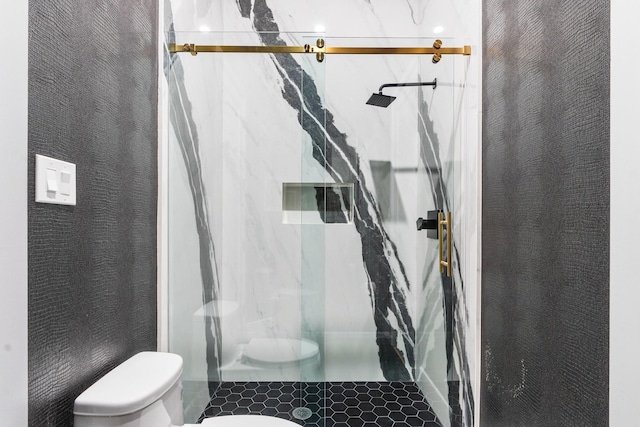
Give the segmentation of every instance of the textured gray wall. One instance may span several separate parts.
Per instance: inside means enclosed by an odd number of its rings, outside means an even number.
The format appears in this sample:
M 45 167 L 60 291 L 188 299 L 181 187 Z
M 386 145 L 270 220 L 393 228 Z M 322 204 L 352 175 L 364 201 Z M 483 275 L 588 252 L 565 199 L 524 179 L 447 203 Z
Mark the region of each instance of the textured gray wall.
M 483 219 L 482 346 L 481 425 L 486 426 L 602 426 L 608 424 L 609 209 L 609 0 L 584 0 L 572 2 L 536 1 L 483 1 Z
M 157 57 L 155 36 L 158 6 L 153 2 L 123 1 L 43 2 L 31 0 L 29 6 L 29 234 L 29 426 L 58 426 L 73 425 L 73 401 L 80 393 L 111 368 L 139 350 L 156 350 L 156 211 L 157 177 Z M 77 207 L 33 203 L 35 153 L 77 163 Z

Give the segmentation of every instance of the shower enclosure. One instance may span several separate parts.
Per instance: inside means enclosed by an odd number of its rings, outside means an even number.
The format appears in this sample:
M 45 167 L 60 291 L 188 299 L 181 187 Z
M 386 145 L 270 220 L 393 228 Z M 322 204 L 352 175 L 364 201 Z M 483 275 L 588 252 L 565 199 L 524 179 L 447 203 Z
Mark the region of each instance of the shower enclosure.
M 473 401 L 469 384 L 464 332 L 465 313 L 456 300 L 462 283 L 457 233 L 461 138 L 457 133 L 462 87 L 454 82 L 455 61 L 448 57 L 433 65 L 431 55 L 327 55 L 321 63 L 314 55 L 230 53 L 168 54 L 165 70 L 169 98 L 168 167 L 169 350 L 184 357 L 186 422 L 218 414 L 260 413 L 284 417 L 309 426 L 340 425 L 348 419 L 360 419 L 364 425 L 470 425 Z M 169 42 L 211 45 L 315 45 L 320 37 L 330 46 L 431 46 L 433 38 L 335 38 L 316 33 L 269 32 L 170 32 Z M 439 241 L 416 229 L 416 220 L 431 211 L 452 212 L 453 222 L 439 233 L 453 244 L 450 256 L 443 255 L 452 266 L 451 277 L 439 267 Z M 369 95 L 386 82 L 430 82 L 436 79 L 438 86 L 387 88 L 385 92 L 398 98 L 387 109 L 365 105 Z

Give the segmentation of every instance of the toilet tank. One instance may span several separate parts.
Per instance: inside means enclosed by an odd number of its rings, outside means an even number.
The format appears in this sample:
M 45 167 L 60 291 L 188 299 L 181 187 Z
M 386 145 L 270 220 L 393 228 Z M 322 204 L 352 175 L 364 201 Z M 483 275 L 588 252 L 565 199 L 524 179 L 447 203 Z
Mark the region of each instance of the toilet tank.
M 183 412 L 181 379 L 183 362 L 181 357 L 172 353 L 142 352 L 133 356 L 115 368 L 82 393 L 74 402 L 74 427 L 116 427 L 166 427 L 183 425 Z

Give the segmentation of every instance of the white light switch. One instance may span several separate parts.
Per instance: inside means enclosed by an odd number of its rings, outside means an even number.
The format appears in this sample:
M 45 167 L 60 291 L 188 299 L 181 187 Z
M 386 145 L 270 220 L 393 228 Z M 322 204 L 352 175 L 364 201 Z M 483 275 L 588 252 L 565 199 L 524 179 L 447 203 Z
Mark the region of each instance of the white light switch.
M 70 172 L 66 170 L 62 170 L 60 173 L 60 193 L 63 195 L 69 196 L 71 191 L 71 174 Z
M 76 205 L 76 165 L 72 163 L 67 162 L 36 154 L 36 177 L 35 181 L 36 187 L 36 193 L 35 198 L 36 202 L 55 204 L 72 205 Z
M 58 191 L 56 171 L 55 169 L 51 169 L 47 168 L 46 173 L 47 192 L 50 192 L 55 193 Z M 52 197 L 55 197 L 55 194 L 53 194 Z

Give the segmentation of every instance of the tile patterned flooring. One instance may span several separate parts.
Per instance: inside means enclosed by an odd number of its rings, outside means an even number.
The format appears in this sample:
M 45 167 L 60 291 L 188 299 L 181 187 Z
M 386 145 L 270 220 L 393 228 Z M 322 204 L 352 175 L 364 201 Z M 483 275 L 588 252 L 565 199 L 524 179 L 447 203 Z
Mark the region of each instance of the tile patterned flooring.
M 428 427 L 441 425 L 431 407 L 415 384 L 399 382 L 340 382 L 318 383 L 268 382 L 222 382 L 200 418 L 222 415 L 238 415 L 253 414 L 270 415 L 289 420 L 306 427 L 362 427 L 366 426 L 387 427 Z M 296 419 L 293 414 L 295 409 L 301 407 L 311 410 L 310 417 L 304 420 Z

